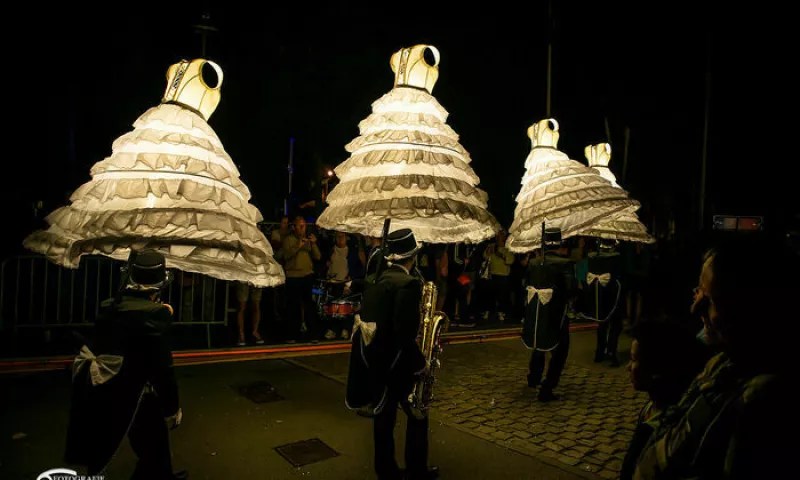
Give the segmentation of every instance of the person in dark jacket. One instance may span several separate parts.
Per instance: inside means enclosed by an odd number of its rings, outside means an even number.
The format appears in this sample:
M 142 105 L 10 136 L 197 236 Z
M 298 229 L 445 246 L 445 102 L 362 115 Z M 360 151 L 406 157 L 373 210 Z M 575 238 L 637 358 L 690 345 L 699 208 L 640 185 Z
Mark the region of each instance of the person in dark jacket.
M 174 474 L 172 469 L 168 429 L 179 426 L 182 419 L 169 339 L 172 308 L 159 300 L 160 291 L 169 281 L 163 256 L 154 250 L 132 253 L 128 266 L 127 279 L 117 297 L 103 301 L 93 340 L 83 347 L 73 363 L 73 392 L 67 436 L 65 459 L 68 463 L 86 466 L 90 475 L 102 473 L 116 453 L 126 433 L 138 461 L 132 478 L 153 480 L 186 478 L 186 471 Z
M 597 334 L 597 343 L 594 362 L 599 363 L 608 360 L 612 367 L 619 367 L 620 363 L 617 354 L 619 337 L 623 329 L 624 302 L 622 298 L 622 291 L 621 256 L 614 249 L 614 243 L 601 241 L 599 252 L 589 257 L 588 272 L 586 278 L 587 288 L 583 288 L 584 302 L 590 310 L 588 317 L 598 323 Z
M 548 252 L 546 247 L 546 257 L 543 263 L 540 249 L 534 257 L 526 256 L 522 261 L 527 270 L 526 294 L 524 299 L 526 306 L 523 327 L 523 343 L 532 351 L 529 365 L 528 386 L 532 388 L 539 387 L 538 400 L 544 402 L 557 400 L 558 396 L 553 391 L 558 385 L 568 356 L 570 343 L 569 320 L 566 315 L 567 307 L 575 293 L 574 264 L 566 255 L 565 248 Z M 548 351 L 551 355 L 547 370 L 546 377 L 542 380 L 545 364 L 545 357 Z
M 421 246 L 417 243 L 411 230 L 402 228 L 387 237 L 385 258 L 390 264 L 375 277 L 367 280 L 363 296 L 361 312 L 356 321 L 357 329 L 353 339 L 353 350 L 347 390 L 347 405 L 361 414 L 374 418 L 375 469 L 379 479 L 398 479 L 402 478 L 425 479 L 436 478 L 437 470 L 428 468 L 428 417 L 417 418 L 412 414 L 408 399 L 418 374 L 426 370 L 426 362 L 415 340 L 419 332 L 422 289 L 421 280 L 413 274 L 416 256 Z M 405 453 L 406 475 L 398 467 L 395 457 L 394 431 L 398 403 L 407 415 L 407 427 Z
M 641 452 L 652 434 L 662 415 L 669 408 L 676 405 L 692 381 L 702 370 L 712 352 L 697 339 L 690 323 L 682 324 L 673 320 L 652 320 L 638 322 L 631 328 L 632 343 L 628 368 L 633 389 L 648 393 L 649 399 L 642 409 L 620 473 L 620 480 L 631 480 Z
M 704 341 L 721 351 L 710 359 L 676 405 L 665 412 L 639 455 L 633 479 L 769 479 L 788 478 L 786 462 L 796 454 L 796 433 L 800 428 L 796 408 L 797 361 L 796 342 L 798 331 L 796 304 L 800 291 L 798 277 L 784 272 L 796 272 L 800 264 L 798 253 L 776 248 L 779 244 L 771 239 L 749 236 L 732 239 L 707 255 L 696 287 L 692 313 L 700 318 L 703 324 Z M 754 252 L 770 251 L 774 258 L 766 260 Z

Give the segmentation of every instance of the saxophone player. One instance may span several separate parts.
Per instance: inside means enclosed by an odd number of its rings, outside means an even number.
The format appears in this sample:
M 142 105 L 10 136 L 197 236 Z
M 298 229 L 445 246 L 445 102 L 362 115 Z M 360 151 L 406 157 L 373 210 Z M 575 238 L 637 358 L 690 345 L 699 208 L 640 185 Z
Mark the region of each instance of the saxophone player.
M 438 477 L 438 470 L 427 466 L 428 450 L 428 416 L 420 418 L 412 414 L 409 398 L 418 375 L 426 370 L 426 361 L 416 342 L 420 324 L 422 282 L 413 274 L 417 255 L 421 246 L 410 229 L 402 229 L 387 235 L 385 257 L 390 265 L 380 273 L 380 277 L 366 283 L 359 321 L 362 326 L 355 335 L 348 386 L 348 407 L 358 410 L 360 414 L 374 418 L 374 467 L 379 479 L 432 479 Z M 394 428 L 396 423 L 398 404 L 407 415 L 407 426 L 405 450 L 405 471 L 400 469 L 395 458 Z M 367 329 L 375 329 L 370 341 L 363 341 L 362 337 Z M 354 362 L 360 363 L 361 374 Z

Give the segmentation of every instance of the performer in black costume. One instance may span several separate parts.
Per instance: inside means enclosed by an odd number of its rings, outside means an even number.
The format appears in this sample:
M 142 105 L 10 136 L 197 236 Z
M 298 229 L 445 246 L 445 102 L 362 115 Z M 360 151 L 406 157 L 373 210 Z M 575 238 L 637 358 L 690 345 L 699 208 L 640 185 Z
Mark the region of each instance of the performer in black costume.
M 187 478 L 187 472 L 172 473 L 168 429 L 179 426 L 182 418 L 168 335 L 173 311 L 170 306 L 159 302 L 160 291 L 169 283 L 163 254 L 150 250 L 131 254 L 122 288 L 116 297 L 103 302 L 101 312 L 96 322 L 94 338 L 82 348 L 73 365 L 73 390 L 65 457 L 67 463 L 86 466 L 90 475 L 102 473 L 114 456 L 126 433 L 138 460 L 133 478 L 153 480 Z
M 622 321 L 623 315 L 621 273 L 621 256 L 613 250 L 614 245 L 609 242 L 601 242 L 599 252 L 589 258 L 587 281 L 588 288 L 584 289 L 585 300 L 583 304 L 589 307 L 588 317 L 598 323 L 596 352 L 594 362 L 599 363 L 609 359 L 611 367 L 619 367 L 620 363 L 617 354 L 618 340 L 623 328 Z
M 527 286 L 524 300 L 526 305 L 522 336 L 523 342 L 532 352 L 529 364 L 528 385 L 532 388 L 539 387 L 538 400 L 545 402 L 559 399 L 553 392 L 558 385 L 569 351 L 569 320 L 566 314 L 568 304 L 573 299 L 575 290 L 574 263 L 559 250 L 549 250 L 546 245 L 544 262 L 540 255 L 532 258 L 528 257 L 522 263 L 527 266 Z M 560 231 L 550 232 L 545 236 L 546 244 L 560 245 Z M 542 379 L 547 351 L 551 354 L 545 379 Z
M 390 264 L 366 281 L 361 311 L 356 321 L 347 390 L 347 406 L 361 415 L 374 418 L 375 469 L 379 479 L 430 479 L 438 477 L 438 469 L 427 467 L 428 447 L 428 418 L 417 419 L 410 411 L 408 400 L 416 378 L 426 368 L 425 359 L 416 343 L 420 322 L 422 287 L 421 279 L 413 274 L 417 252 L 421 249 L 410 229 L 402 229 L 388 235 L 384 255 Z M 394 429 L 398 404 L 407 414 L 407 425 L 405 455 L 406 471 L 400 470 L 395 459 Z

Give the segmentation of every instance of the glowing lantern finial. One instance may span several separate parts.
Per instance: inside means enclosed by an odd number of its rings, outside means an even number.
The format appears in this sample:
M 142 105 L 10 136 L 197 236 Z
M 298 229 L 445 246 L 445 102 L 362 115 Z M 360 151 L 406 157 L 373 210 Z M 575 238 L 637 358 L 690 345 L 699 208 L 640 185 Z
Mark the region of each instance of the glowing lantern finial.
M 404 48 L 395 53 L 391 58 L 391 64 L 392 70 L 395 74 L 395 87 L 406 86 L 423 89 L 431 93 L 439 75 L 438 66 L 440 59 L 440 53 L 435 47 L 427 45 L 417 45 L 413 47 Z M 426 50 L 430 50 L 434 57 L 435 61 L 434 65 L 429 65 L 424 57 Z
M 557 121 L 551 118 L 542 120 L 529 127 L 527 133 L 532 143 L 532 147 L 544 147 L 557 148 L 559 137 L 559 125 Z
M 167 73 L 167 86 L 161 103 L 175 103 L 189 108 L 199 113 L 207 121 L 219 104 L 221 94 L 220 90 L 223 82 L 223 73 L 221 69 L 216 63 L 202 59 L 196 59 L 191 61 L 183 60 L 171 66 Z M 210 87 L 203 78 L 202 69 L 205 64 L 210 65 L 216 72 L 218 79 L 216 87 Z

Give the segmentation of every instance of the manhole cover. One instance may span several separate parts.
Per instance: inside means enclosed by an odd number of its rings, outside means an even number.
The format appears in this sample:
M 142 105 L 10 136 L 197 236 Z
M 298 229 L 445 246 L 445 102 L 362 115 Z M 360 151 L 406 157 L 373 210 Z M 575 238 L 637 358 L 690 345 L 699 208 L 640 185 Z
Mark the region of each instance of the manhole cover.
M 255 403 L 266 403 L 278 401 L 284 399 L 277 392 L 273 386 L 266 382 L 260 381 L 251 383 L 238 385 L 233 387 L 238 393 Z
M 294 443 L 274 448 L 277 452 L 295 467 L 299 467 L 317 462 L 338 456 L 339 454 L 321 440 L 315 438 Z

